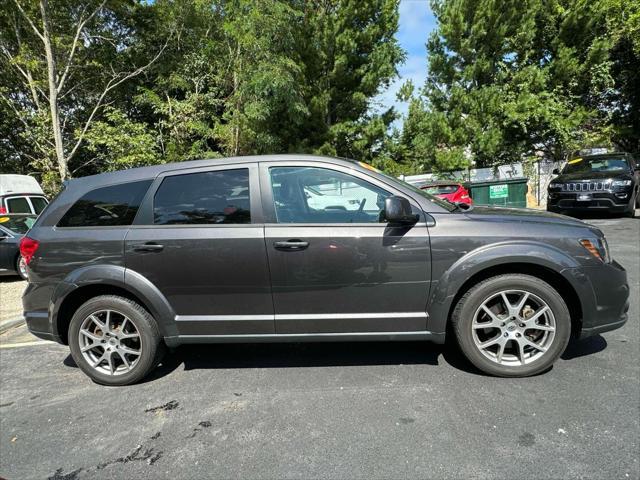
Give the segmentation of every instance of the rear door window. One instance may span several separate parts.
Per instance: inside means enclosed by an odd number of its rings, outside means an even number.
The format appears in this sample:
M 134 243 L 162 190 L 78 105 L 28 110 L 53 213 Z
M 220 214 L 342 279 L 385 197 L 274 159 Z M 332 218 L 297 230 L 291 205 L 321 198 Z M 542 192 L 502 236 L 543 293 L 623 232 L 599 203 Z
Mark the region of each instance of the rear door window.
M 8 213 L 28 213 L 26 214 L 32 213 L 31 207 L 26 197 L 12 197 L 6 199 L 7 209 Z
M 163 180 L 155 195 L 154 202 L 154 224 L 159 225 L 184 224 L 247 224 L 251 222 L 249 180 L 249 169 L 238 169 L 220 170 L 168 176 Z
M 100 188 L 90 191 L 81 198 L 69 209 L 58 223 L 58 227 L 88 227 L 121 226 L 131 225 L 134 219 L 143 198 L 151 183 L 151 179 L 146 181 L 133 182 Z

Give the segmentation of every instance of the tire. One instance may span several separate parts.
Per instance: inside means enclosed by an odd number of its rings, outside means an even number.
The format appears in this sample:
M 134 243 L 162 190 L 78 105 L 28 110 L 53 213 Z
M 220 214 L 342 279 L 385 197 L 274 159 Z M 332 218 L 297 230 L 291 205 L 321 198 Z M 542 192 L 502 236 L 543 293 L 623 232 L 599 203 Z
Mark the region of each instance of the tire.
M 629 218 L 634 218 L 635 216 L 635 210 L 637 202 L 637 198 L 631 200 L 628 210 L 624 212 L 623 216 Z M 640 196 L 640 195 L 636 195 L 639 196 Z
M 77 309 L 71 320 L 68 337 L 72 357 L 81 370 L 95 382 L 104 385 L 119 386 L 133 384 L 144 378 L 161 360 L 165 352 L 165 346 L 155 320 L 144 308 L 130 299 L 113 295 L 105 295 L 90 299 Z
M 28 276 L 26 270 L 26 265 L 21 255 L 17 255 L 15 263 L 15 269 L 18 275 L 24 280 L 28 281 Z
M 550 368 L 567 346 L 571 331 L 571 320 L 567 306 L 557 291 L 539 278 L 522 274 L 505 274 L 486 279 L 473 287 L 462 296 L 454 309 L 451 320 L 454 333 L 459 347 L 468 360 L 482 372 L 501 377 L 524 377 L 537 374 Z M 513 308 L 511 314 L 507 315 L 502 292 L 506 292 L 507 299 Z M 526 301 L 517 309 L 525 294 L 529 294 Z M 493 315 L 484 310 L 485 303 Z M 492 325 L 483 329 L 482 325 Z M 503 353 L 499 359 L 500 349 Z

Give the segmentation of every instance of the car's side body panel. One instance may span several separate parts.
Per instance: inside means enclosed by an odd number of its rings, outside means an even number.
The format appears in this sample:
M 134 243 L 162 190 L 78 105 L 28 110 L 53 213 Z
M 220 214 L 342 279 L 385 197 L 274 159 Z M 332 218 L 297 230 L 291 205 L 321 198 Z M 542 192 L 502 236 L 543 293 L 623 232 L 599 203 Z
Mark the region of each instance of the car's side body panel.
M 79 288 L 102 285 L 122 288 L 145 305 L 156 320 L 167 343 L 256 341 L 426 339 L 442 342 L 453 300 L 468 279 L 488 268 L 515 263 L 543 267 L 563 276 L 580 298 L 585 333 L 595 333 L 624 324 L 628 289 L 623 267 L 597 261 L 575 240 L 582 235 L 599 236 L 598 230 L 568 218 L 524 210 L 476 208 L 468 212 L 449 212 L 430 200 L 352 162 L 318 157 L 271 156 L 201 161 L 151 167 L 73 180 L 40 218 L 29 234 L 41 243 L 29 266 L 31 282 L 24 296 L 25 316 L 31 330 L 40 337 L 62 340 L 57 327 L 57 314 L 66 297 Z M 277 224 L 270 209 L 273 203 L 263 169 L 256 182 L 256 169 L 274 161 L 284 165 L 304 162 L 350 172 L 408 199 L 421 218 L 412 227 L 392 227 L 382 224 Z M 160 227 L 152 224 L 153 193 L 164 175 L 231 167 L 251 169 L 252 223 L 245 225 L 173 225 Z M 54 225 L 77 199 L 98 187 L 139 180 L 154 180 L 132 226 L 89 228 L 59 228 Z M 272 249 L 274 241 L 308 238 L 310 245 L 307 251 L 282 252 Z M 163 244 L 162 252 L 133 252 L 134 246 L 148 241 Z

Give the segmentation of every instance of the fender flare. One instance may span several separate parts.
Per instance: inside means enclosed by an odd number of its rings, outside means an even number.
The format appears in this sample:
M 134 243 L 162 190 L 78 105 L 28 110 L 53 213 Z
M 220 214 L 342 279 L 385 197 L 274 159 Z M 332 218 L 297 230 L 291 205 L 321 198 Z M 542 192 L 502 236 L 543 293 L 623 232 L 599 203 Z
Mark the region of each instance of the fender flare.
M 162 293 L 147 279 L 139 273 L 118 265 L 91 265 L 74 270 L 54 289 L 49 306 L 49 317 L 51 325 L 51 330 L 56 336 L 60 335 L 58 328 L 58 316 L 61 306 L 71 293 L 83 287 L 99 285 L 115 287 L 125 290 L 140 300 L 157 322 L 161 335 L 165 337 L 177 335 L 177 328 L 175 324 L 175 313 Z
M 435 333 L 445 333 L 453 301 L 467 280 L 489 268 L 514 264 L 524 265 L 529 264 L 536 267 L 543 267 L 561 276 L 573 287 L 579 298 L 584 312 L 587 307 L 583 304 L 595 298 L 591 284 L 577 260 L 567 254 L 561 250 L 542 242 L 524 240 L 503 242 L 487 245 L 471 251 L 461 257 L 448 268 L 439 279 L 433 281 L 427 310 L 429 313 L 428 330 Z

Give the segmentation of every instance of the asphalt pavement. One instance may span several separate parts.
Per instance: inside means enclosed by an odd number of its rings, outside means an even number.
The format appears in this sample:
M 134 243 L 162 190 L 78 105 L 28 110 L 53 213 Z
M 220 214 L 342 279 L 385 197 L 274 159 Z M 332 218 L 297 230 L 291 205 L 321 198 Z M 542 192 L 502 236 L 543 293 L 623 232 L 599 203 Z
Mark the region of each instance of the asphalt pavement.
M 58 479 L 293 478 L 592 478 L 613 479 L 640 478 L 640 321 L 640 219 L 588 219 L 605 231 L 614 257 L 628 269 L 632 298 L 629 322 L 621 329 L 572 344 L 551 371 L 528 379 L 494 379 L 476 372 L 454 349 L 420 342 L 386 343 L 219 345 L 181 347 L 145 382 L 131 387 L 104 387 L 92 383 L 74 364 L 66 347 L 38 341 L 20 326 L 0 336 L 0 476 L 9 479 L 52 478 Z

